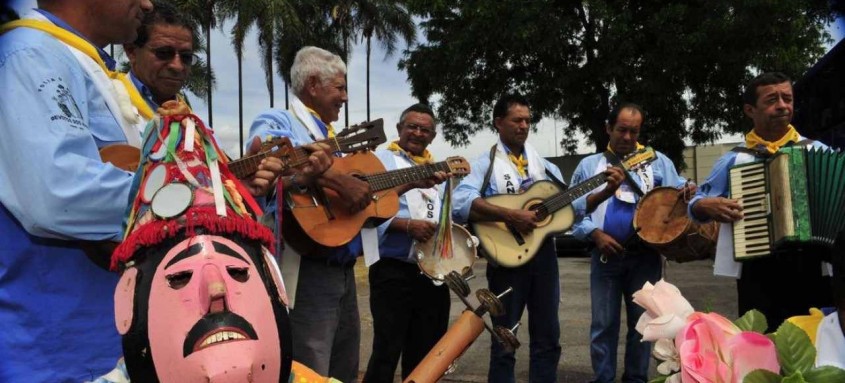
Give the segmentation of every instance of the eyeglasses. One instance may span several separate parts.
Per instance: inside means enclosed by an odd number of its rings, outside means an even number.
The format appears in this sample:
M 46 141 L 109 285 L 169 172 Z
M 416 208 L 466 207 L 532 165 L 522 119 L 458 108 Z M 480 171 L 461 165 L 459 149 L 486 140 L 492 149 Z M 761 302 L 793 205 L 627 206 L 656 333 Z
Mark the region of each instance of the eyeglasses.
M 192 65 L 194 62 L 199 60 L 199 58 L 194 52 L 190 51 L 181 51 L 177 52 L 175 48 L 171 47 L 158 47 L 160 48 L 150 49 L 158 60 L 170 62 L 178 53 L 179 57 L 183 64 L 188 65 Z
M 428 135 L 430 135 L 434 133 L 434 129 L 426 127 L 411 123 L 408 123 L 404 125 L 405 128 L 411 130 L 411 131 L 415 131 Z

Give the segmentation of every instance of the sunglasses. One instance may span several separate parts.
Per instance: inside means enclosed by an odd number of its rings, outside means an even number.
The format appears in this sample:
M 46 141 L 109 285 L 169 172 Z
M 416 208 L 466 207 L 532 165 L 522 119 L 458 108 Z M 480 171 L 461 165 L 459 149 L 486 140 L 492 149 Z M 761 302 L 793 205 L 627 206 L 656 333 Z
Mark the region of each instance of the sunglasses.
M 180 59 L 183 64 L 187 65 L 191 65 L 195 62 L 199 60 L 199 58 L 194 52 L 190 51 L 181 51 L 177 52 L 173 47 L 159 47 L 161 48 L 150 49 L 158 60 L 170 62 L 178 53 Z
M 408 123 L 404 125 L 405 128 L 412 131 L 416 131 L 426 135 L 430 135 L 434 133 L 434 130 L 426 127 L 411 123 Z

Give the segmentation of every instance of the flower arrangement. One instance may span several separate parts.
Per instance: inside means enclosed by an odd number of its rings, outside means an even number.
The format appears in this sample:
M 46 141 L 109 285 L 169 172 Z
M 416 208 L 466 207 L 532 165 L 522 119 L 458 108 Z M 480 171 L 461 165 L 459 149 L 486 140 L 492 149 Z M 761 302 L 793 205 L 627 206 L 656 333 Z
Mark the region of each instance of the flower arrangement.
M 807 333 L 790 321 L 784 322 L 773 334 L 764 334 L 767 324 L 765 317 L 757 310 L 750 311 L 734 322 L 717 313 L 696 312 L 675 286 L 662 280 L 655 284 L 647 283 L 633 295 L 633 301 L 645 309 L 645 313 L 640 317 L 636 328 L 643 336 L 643 341 L 654 341 L 653 355 L 660 361 L 656 369 L 661 375 L 650 383 L 786 383 L 845 382 L 845 370 L 830 366 L 815 367 L 816 349 Z

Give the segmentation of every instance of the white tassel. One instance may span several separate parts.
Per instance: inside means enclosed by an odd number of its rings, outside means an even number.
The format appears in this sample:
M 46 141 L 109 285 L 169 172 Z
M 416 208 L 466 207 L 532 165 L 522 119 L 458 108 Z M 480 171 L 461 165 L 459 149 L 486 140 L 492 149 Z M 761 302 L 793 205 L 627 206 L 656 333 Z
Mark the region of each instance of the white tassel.
M 195 123 L 191 117 L 186 117 L 182 122 L 182 124 L 185 128 L 185 135 L 184 150 L 187 152 L 194 152 Z
M 227 215 L 224 195 L 223 190 L 223 184 L 217 159 L 213 159 L 209 164 L 212 180 L 212 186 L 214 197 L 217 216 L 225 217 Z
M 140 115 L 132 104 L 130 96 L 123 82 L 118 79 L 110 79 L 116 94 L 116 98 L 122 117 L 130 124 L 136 124 L 140 122 Z

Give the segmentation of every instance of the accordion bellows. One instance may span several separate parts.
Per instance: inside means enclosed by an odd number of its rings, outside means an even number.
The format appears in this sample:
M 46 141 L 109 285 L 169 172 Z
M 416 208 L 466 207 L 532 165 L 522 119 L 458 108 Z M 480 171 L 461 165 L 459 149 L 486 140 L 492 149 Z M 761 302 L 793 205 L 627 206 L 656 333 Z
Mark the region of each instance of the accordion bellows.
M 730 197 L 741 201 L 745 218 L 733 224 L 734 256 L 739 261 L 769 255 L 781 249 L 809 244 L 820 245 L 831 247 L 839 231 L 845 230 L 845 153 L 826 149 L 795 147 L 781 148 L 773 157 L 765 161 L 736 165 L 730 169 Z

